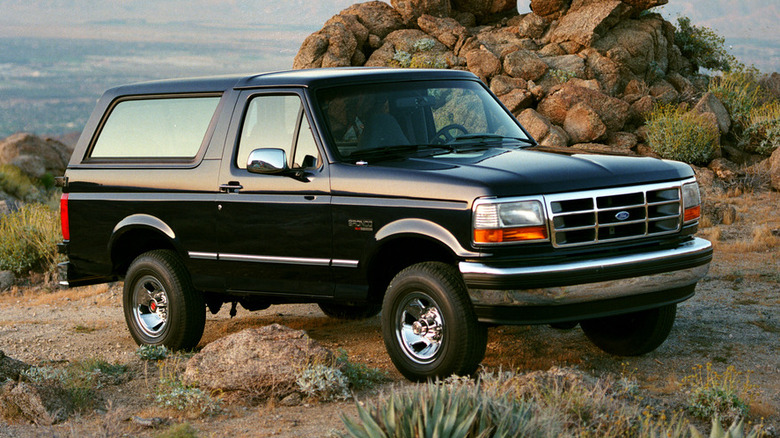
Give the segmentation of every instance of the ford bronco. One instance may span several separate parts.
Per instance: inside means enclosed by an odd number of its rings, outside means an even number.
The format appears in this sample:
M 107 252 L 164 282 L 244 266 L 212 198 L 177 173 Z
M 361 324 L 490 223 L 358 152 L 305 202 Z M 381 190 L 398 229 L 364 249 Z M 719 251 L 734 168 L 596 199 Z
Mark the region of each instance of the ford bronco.
M 124 280 L 123 304 L 126 323 L 135 342 L 181 349 L 195 348 L 202 337 L 207 309 L 215 314 L 225 302 L 255 311 L 279 303 L 317 302 L 324 313 L 337 318 L 366 318 L 380 313 L 385 347 L 397 368 L 410 380 L 475 372 L 485 353 L 488 324 L 549 324 L 580 328 L 595 345 L 614 355 L 640 355 L 654 350 L 667 338 L 675 318 L 677 304 L 693 296 L 696 283 L 706 274 L 712 255 L 711 242 L 695 237 L 702 204 L 694 174 L 687 164 L 645 157 L 610 156 L 541 147 L 476 76 L 464 71 L 368 69 L 307 70 L 242 76 L 158 81 L 109 89 L 95 106 L 60 184 L 63 239 L 60 249 L 69 259 L 60 266 L 63 287 Z

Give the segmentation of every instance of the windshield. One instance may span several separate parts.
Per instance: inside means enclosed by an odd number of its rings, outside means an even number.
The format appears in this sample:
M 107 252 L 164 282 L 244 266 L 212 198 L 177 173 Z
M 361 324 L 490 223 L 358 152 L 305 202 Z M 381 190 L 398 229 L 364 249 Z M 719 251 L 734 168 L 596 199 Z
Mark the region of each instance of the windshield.
M 323 89 L 317 93 L 317 100 L 331 140 L 340 159 L 347 162 L 403 156 L 427 156 L 509 145 L 527 145 L 533 143 L 512 116 L 476 81 L 421 81 L 414 82 L 353 85 Z

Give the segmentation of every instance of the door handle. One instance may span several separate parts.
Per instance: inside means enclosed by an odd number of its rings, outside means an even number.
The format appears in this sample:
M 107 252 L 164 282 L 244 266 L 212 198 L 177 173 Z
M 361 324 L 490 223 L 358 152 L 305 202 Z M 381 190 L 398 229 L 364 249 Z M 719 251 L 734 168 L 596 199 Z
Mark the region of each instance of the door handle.
M 220 192 L 231 193 L 238 193 L 244 187 L 237 181 L 231 181 L 226 184 L 221 184 L 219 187 Z

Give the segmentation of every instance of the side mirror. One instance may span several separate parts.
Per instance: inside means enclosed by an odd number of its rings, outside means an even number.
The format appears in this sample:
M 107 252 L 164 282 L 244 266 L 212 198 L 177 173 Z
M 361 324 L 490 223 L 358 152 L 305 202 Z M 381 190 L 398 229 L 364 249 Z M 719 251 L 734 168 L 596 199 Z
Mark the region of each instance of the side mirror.
M 289 171 L 285 150 L 273 148 L 262 148 L 253 150 L 249 155 L 247 162 L 247 170 L 252 173 L 263 174 L 279 174 Z

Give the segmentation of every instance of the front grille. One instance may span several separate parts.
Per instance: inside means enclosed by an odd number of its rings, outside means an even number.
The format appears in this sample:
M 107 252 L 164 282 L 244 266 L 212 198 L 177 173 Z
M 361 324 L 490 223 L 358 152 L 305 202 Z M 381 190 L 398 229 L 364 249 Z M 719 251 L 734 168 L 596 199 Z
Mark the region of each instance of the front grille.
M 555 247 L 563 247 L 584 245 L 648 237 L 674 233 L 680 230 L 682 219 L 681 183 L 669 183 L 561 194 L 557 195 L 546 195 L 545 200 L 552 231 L 551 241 Z

